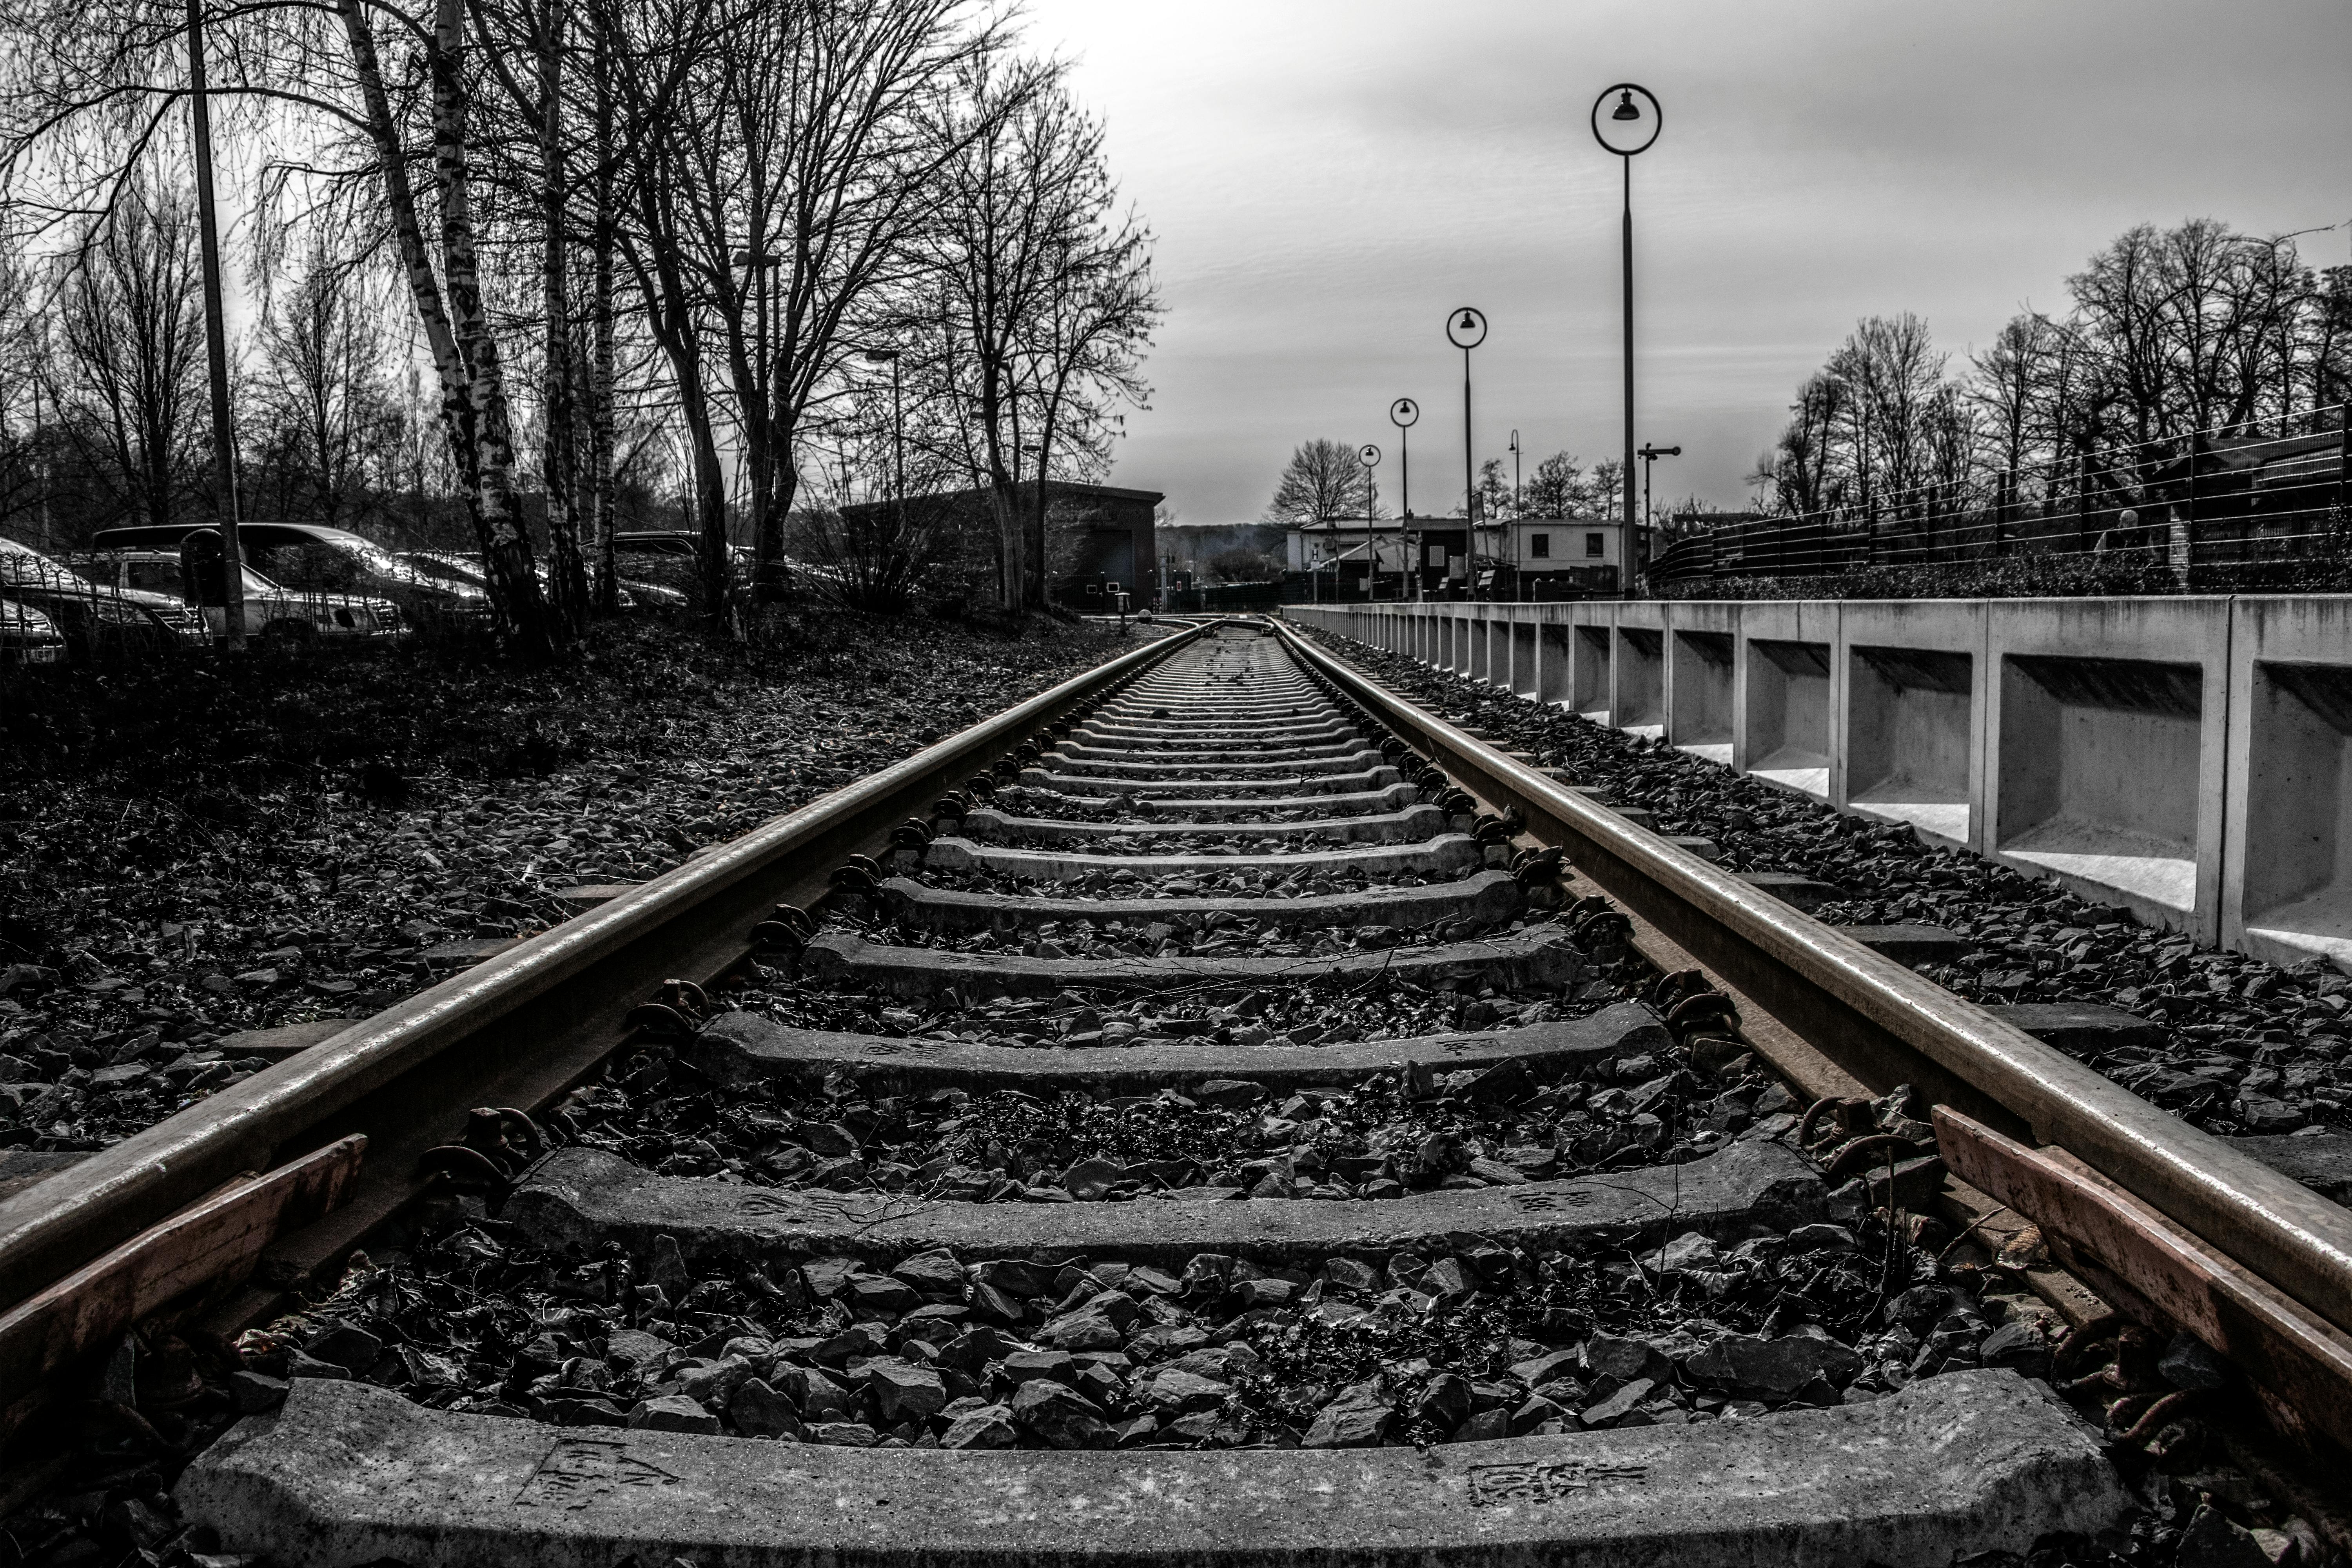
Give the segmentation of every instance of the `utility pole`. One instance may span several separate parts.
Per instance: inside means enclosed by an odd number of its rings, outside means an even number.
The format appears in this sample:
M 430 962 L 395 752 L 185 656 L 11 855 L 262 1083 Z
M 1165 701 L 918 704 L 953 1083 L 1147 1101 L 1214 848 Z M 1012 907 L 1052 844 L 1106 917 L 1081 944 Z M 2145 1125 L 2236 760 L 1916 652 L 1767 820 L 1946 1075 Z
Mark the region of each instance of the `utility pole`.
M 186 7 L 190 87 L 198 203 L 214 456 L 214 483 L 222 546 L 222 586 L 225 631 L 229 649 L 242 653 L 247 644 L 236 491 L 228 389 L 220 265 L 212 165 L 210 117 L 204 51 L 201 0 L 188 0 Z

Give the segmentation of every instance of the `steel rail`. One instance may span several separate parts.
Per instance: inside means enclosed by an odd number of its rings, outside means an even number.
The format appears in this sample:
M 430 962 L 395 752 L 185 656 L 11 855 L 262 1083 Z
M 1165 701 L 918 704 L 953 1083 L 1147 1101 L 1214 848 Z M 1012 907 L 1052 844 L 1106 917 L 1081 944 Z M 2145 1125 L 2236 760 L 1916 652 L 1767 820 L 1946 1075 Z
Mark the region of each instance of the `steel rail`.
M 1676 847 L 1382 687 L 1283 622 L 1279 631 L 1307 666 L 1486 799 L 1520 808 L 1536 836 L 1561 845 L 1572 865 L 1879 1092 L 1906 1082 L 2002 1131 L 2022 1131 L 2063 1149 L 2339 1328 L 2352 1330 L 2352 1213 L 2180 1120 L 1970 1003 L 1701 858 Z
M 263 1169 L 380 1115 L 441 1127 L 451 1108 L 484 1103 L 483 1089 L 530 1079 L 540 1059 L 589 1036 L 585 1062 L 621 1040 L 620 1016 L 698 959 L 730 963 L 748 949 L 749 931 L 780 901 L 810 901 L 845 855 L 870 847 L 897 825 L 1086 700 L 1144 670 L 1202 635 L 1198 626 L 1115 658 L 788 814 L 365 1020 L 0 1202 L 0 1310 L 8 1308 L 246 1171 Z M 415 1140 L 392 1139 L 370 1148 L 378 1177 L 404 1191 Z

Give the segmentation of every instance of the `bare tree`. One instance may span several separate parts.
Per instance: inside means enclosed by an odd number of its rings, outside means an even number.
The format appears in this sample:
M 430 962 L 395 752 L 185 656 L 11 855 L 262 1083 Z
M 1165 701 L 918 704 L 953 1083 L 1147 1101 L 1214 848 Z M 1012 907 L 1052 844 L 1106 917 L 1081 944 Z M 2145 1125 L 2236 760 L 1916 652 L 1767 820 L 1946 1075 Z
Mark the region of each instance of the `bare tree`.
M 1139 359 L 1161 308 L 1150 275 L 1149 231 L 1115 215 L 1117 194 L 1104 162 L 1101 124 L 1079 110 L 1062 82 L 1060 66 L 1010 61 L 993 48 L 975 55 L 963 71 L 962 103 L 951 133 L 957 149 L 941 172 L 948 189 L 934 226 L 932 265 L 945 364 L 965 405 L 971 468 L 991 499 L 998 528 L 999 595 L 1007 605 L 1041 608 L 1046 596 L 1048 479 L 1056 462 L 1081 475 L 1101 469 L 1123 405 L 1142 402 Z
M 391 448 L 399 416 L 388 394 L 383 369 L 395 342 L 364 277 L 352 262 L 315 237 L 293 286 L 271 299 L 257 328 L 247 433 L 249 445 L 268 451 L 287 502 L 301 508 L 330 525 L 348 526 L 363 504 Z
M 487 563 L 501 631 L 523 657 L 555 658 L 577 628 L 585 599 L 612 603 L 611 533 L 625 505 L 642 505 L 643 454 L 678 439 L 677 491 L 703 543 L 703 597 L 717 625 L 732 616 L 730 521 L 748 521 L 765 587 L 781 585 L 782 529 L 802 486 L 803 448 L 856 409 L 856 353 L 881 340 L 938 367 L 937 448 L 982 455 L 1011 560 L 1009 600 L 1042 598 L 1046 474 L 1101 472 L 1126 406 L 1141 403 L 1140 355 L 1158 311 L 1145 229 L 1117 218 L 1097 126 L 1059 92 L 1058 68 L 1013 58 L 1008 23 L 971 0 L 242 0 L 205 19 L 224 142 L 257 148 L 270 227 L 323 226 L 351 267 L 390 257 L 446 452 L 428 464 L 405 411 L 394 425 L 384 485 L 421 521 L 456 497 Z M 0 22 L 20 46 L 0 60 L 0 217 L 21 245 L 80 229 L 121 204 L 143 159 L 177 157 L 174 128 L 186 105 L 187 12 L 126 0 L 0 0 Z M 330 516 L 351 516 L 339 445 L 365 399 L 359 377 L 340 412 L 323 389 L 337 331 L 359 332 L 318 294 L 293 297 L 272 321 L 259 454 Z M 520 492 L 545 490 L 553 605 L 541 597 Z M 973 309 L 946 309 L 955 279 Z M 418 401 L 383 387 L 397 412 Z
M 140 170 L 128 184 L 116 208 L 86 219 L 79 247 L 62 258 L 55 352 L 46 377 L 53 405 L 92 466 L 113 479 L 119 511 L 152 524 L 169 523 L 176 499 L 189 487 L 198 463 L 204 396 L 204 330 L 193 200 Z
M 332 0 L 332 5 L 251 0 L 207 30 L 216 92 L 246 126 L 292 150 L 275 158 L 280 179 L 310 182 L 337 193 L 362 231 L 394 248 L 441 390 L 442 422 L 491 577 L 493 604 L 511 647 L 527 658 L 555 652 L 515 493 L 513 443 L 503 358 L 483 297 L 475 170 L 480 116 L 471 23 L 464 0 Z M 114 207 L 152 151 L 172 146 L 169 131 L 186 95 L 187 11 L 123 0 L 0 0 L 0 23 L 18 42 L 0 73 L 0 177 L 11 214 L 26 232 Z M 382 61 L 388 38 L 404 72 L 388 77 Z M 428 234 L 419 191 L 420 170 L 436 220 Z
M 1284 468 L 1266 512 L 1266 521 L 1291 526 L 1368 516 L 1370 503 L 1370 476 L 1354 447 L 1337 440 L 1318 438 L 1298 446 Z

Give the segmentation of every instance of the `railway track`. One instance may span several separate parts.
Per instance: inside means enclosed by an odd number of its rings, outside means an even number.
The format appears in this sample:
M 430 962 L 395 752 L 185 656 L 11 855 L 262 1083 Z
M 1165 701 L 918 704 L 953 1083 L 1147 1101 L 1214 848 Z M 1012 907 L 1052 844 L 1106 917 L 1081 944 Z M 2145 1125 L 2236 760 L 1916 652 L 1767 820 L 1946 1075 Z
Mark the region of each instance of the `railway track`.
M 146 1389 L 118 1347 L 135 1321 L 151 1363 L 244 1334 L 234 1372 L 152 1400 L 189 1542 L 284 1563 L 1528 1560 L 1933 1563 L 2117 1531 L 2146 1450 L 2199 1443 L 2205 1405 L 2141 1366 L 2185 1327 L 2250 1372 L 2293 1440 L 2323 1446 L 2345 1436 L 2347 1216 L 1910 974 L 1402 700 L 1296 637 L 1259 623 L 1208 623 L 1109 665 L 652 883 L 0 1205 L 0 1355 L 20 1443 L 92 1372 Z M 2042 1377 L 2108 1380 L 2090 1426 Z

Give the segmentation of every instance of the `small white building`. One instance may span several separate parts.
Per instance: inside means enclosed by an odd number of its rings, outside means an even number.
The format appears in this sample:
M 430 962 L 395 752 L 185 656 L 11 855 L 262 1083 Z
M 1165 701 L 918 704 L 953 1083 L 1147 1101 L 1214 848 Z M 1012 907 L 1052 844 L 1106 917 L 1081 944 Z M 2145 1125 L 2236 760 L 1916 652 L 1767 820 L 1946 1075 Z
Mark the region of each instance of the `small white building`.
M 1515 520 L 1507 524 L 1509 538 L 1507 558 L 1522 574 L 1608 566 L 1622 569 L 1626 566 L 1625 530 L 1622 521 L 1596 518 L 1532 518 Z
M 1405 572 L 1412 556 L 1405 521 L 1396 519 L 1333 519 L 1294 525 L 1286 531 L 1286 566 L 1292 574 L 1331 569 L 1336 565 L 1351 575 L 1362 575 L 1370 568 L 1385 574 Z

